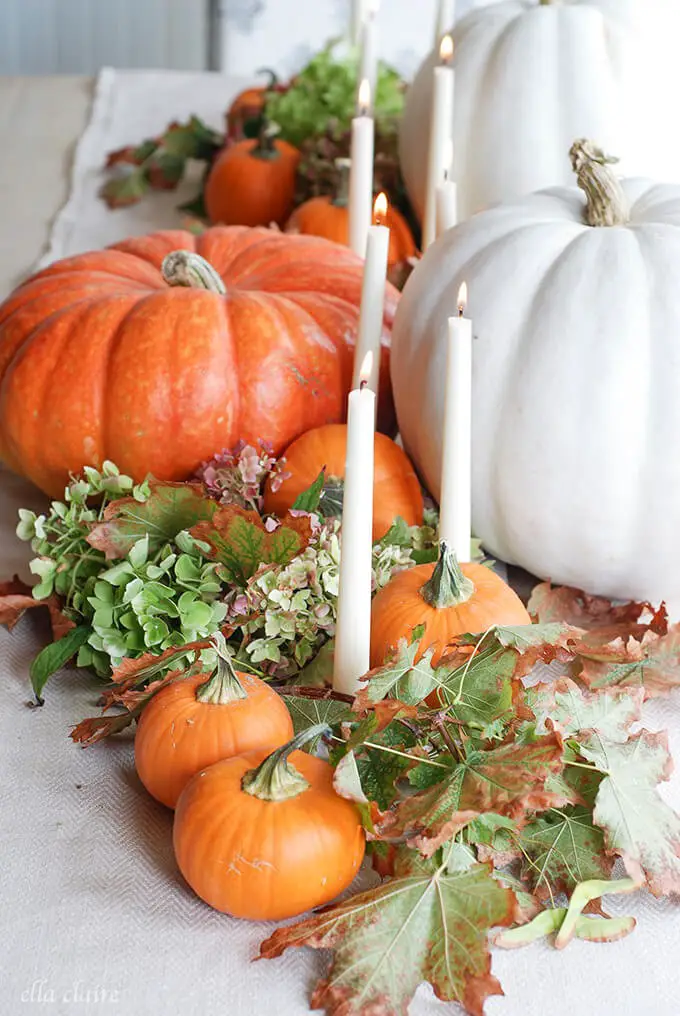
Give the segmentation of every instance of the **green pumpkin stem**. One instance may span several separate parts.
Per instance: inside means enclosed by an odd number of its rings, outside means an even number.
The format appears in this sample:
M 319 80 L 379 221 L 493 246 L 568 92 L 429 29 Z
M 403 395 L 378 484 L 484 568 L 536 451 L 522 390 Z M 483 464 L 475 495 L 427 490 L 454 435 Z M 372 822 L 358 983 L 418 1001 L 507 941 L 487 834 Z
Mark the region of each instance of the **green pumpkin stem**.
M 226 705 L 236 701 L 246 699 L 247 693 L 240 681 L 235 670 L 224 636 L 221 632 L 216 632 L 211 639 L 217 653 L 217 665 L 210 678 L 196 689 L 196 699 L 203 703 L 219 705 Z
M 630 221 L 630 205 L 618 178 L 611 168 L 619 160 L 606 154 L 591 141 L 584 139 L 576 140 L 569 151 L 573 170 L 576 174 L 578 186 L 582 189 L 586 197 L 585 219 L 587 224 L 593 227 L 611 227 L 624 225 Z
M 161 273 L 164 280 L 169 286 L 202 289 L 221 295 L 226 295 L 226 288 L 220 276 L 210 263 L 197 253 L 185 250 L 177 250 L 166 255 L 161 266 Z
M 420 591 L 423 598 L 428 604 L 437 609 L 444 609 L 467 602 L 476 590 L 472 581 L 464 575 L 454 552 L 443 539 L 440 543 L 439 557 L 431 578 L 422 586 Z
M 347 207 L 349 200 L 349 177 L 351 166 L 351 159 L 346 157 L 340 157 L 335 159 L 335 166 L 338 172 L 338 182 L 335 196 L 332 202 L 333 205 L 339 207 Z
M 322 723 L 313 726 L 299 733 L 285 745 L 271 753 L 256 769 L 246 772 L 242 781 L 243 791 L 264 801 L 277 802 L 293 798 L 304 792 L 309 786 L 308 781 L 288 761 L 289 755 L 313 739 L 330 734 L 330 726 Z
M 262 116 L 261 123 L 256 145 L 250 150 L 250 155 L 261 159 L 270 160 L 278 159 L 280 154 L 275 145 L 276 139 L 280 131 L 279 125 L 267 119 L 267 116 Z

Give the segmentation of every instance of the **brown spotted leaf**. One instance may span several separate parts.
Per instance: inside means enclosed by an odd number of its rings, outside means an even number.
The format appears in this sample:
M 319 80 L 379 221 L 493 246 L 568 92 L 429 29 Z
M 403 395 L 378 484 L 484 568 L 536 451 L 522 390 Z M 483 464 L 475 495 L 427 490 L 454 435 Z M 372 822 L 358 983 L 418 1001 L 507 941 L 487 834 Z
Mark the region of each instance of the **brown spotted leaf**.
M 577 628 L 587 629 L 637 625 L 645 615 L 650 615 L 649 626 L 659 632 L 663 631 L 667 618 L 665 607 L 655 608 L 648 602 L 633 602 L 615 605 L 608 599 L 588 594 L 580 590 L 569 587 L 553 587 L 548 581 L 535 586 L 528 604 L 529 613 L 540 623 L 564 622 Z
M 584 639 L 579 651 L 583 666 L 578 677 L 592 689 L 599 690 L 614 687 L 631 688 L 642 687 L 646 699 L 665 694 L 680 686 L 680 625 L 675 624 L 665 635 L 658 635 L 648 629 L 640 641 L 631 636 L 627 638 L 619 637 L 604 644 L 596 644 L 594 639 Z
M 82 721 L 70 731 L 70 739 L 84 747 L 88 747 L 109 736 L 125 729 L 133 723 L 136 717 L 135 713 L 131 712 L 88 718 Z
M 533 820 L 520 831 L 518 844 L 523 858 L 523 873 L 540 898 L 550 898 L 558 892 L 571 892 L 579 883 L 593 879 L 607 879 L 610 875 L 614 861 L 605 855 L 603 831 L 593 825 L 591 809 L 582 806 L 558 810 L 551 810 Z
M 0 583 L 0 624 L 5 626 L 11 631 L 19 621 L 26 610 L 42 607 L 46 607 L 49 612 L 52 631 L 54 641 L 59 640 L 76 626 L 62 611 L 58 597 L 53 595 L 46 599 L 37 600 L 33 598 L 30 587 L 16 576 L 12 580 Z
M 583 689 L 570 679 L 563 678 L 550 684 L 542 683 L 526 690 L 526 701 L 536 717 L 536 727 L 538 734 L 555 730 L 564 738 L 576 736 L 582 731 L 594 730 L 609 740 L 623 743 L 629 739 L 631 725 L 641 719 L 643 696 L 641 688 L 623 689 L 612 688 L 593 693 Z
M 508 926 L 514 919 L 516 904 L 514 893 L 494 880 L 490 866 L 476 864 L 466 870 L 449 874 L 444 866 L 387 881 L 373 889 L 350 898 L 296 924 L 277 930 L 261 945 L 260 957 L 270 959 L 280 956 L 287 948 L 304 946 L 334 951 L 330 972 L 318 983 L 311 997 L 311 1008 L 324 1008 L 328 1016 L 407 1016 L 409 1004 L 421 982 L 430 982 L 439 1000 L 459 1002 L 473 1016 L 483 1016 L 485 999 L 502 993 L 498 980 L 492 975 L 487 933 L 494 926 Z

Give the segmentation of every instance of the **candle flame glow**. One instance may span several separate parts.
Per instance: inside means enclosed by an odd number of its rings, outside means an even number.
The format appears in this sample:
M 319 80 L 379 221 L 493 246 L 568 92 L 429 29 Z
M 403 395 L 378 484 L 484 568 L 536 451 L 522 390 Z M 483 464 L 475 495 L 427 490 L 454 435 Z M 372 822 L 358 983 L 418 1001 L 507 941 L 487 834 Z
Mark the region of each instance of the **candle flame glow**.
M 449 33 L 442 38 L 440 46 L 440 61 L 444 64 L 450 64 L 453 58 L 454 48 L 453 38 Z
M 388 207 L 388 200 L 385 192 L 380 192 L 375 200 L 373 208 L 373 215 L 374 223 L 378 225 L 385 223 Z
M 457 302 L 459 316 L 463 316 L 467 307 L 468 297 L 468 290 L 467 283 L 463 282 L 460 287 Z
M 362 362 L 359 375 L 360 381 L 360 388 L 364 388 L 368 383 L 372 371 L 373 363 L 373 351 L 369 350 L 366 354 Z
M 367 115 L 369 111 L 371 103 L 371 87 L 368 79 L 365 78 L 361 80 L 358 91 L 358 107 L 360 115 Z

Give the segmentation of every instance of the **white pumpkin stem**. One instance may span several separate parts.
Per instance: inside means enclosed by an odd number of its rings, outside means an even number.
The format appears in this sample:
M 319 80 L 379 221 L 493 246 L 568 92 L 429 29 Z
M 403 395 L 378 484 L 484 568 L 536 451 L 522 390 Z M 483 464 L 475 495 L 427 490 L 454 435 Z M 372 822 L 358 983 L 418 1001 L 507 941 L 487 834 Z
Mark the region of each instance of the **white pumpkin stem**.
M 442 540 L 440 544 L 439 557 L 431 578 L 421 588 L 420 592 L 424 600 L 431 606 L 437 609 L 444 609 L 465 603 L 470 599 L 476 589 L 473 582 L 465 576 L 455 554 L 446 541 Z
M 326 724 L 322 723 L 313 726 L 299 733 L 285 745 L 272 752 L 256 769 L 247 771 L 242 780 L 243 791 L 262 800 L 274 802 L 281 801 L 295 797 L 309 788 L 309 781 L 288 762 L 289 755 L 313 739 L 331 734 L 331 728 Z
M 587 224 L 594 227 L 610 227 L 624 225 L 630 220 L 630 206 L 619 180 L 610 167 L 618 162 L 618 159 L 607 155 L 591 141 L 584 139 L 576 140 L 569 151 L 573 170 L 576 174 L 578 185 L 586 195 L 587 202 L 585 216 Z
M 232 660 L 224 636 L 221 632 L 216 632 L 211 639 L 217 653 L 217 666 L 211 677 L 197 688 L 195 698 L 202 703 L 218 705 L 227 705 L 233 702 L 247 698 L 247 693 L 243 687 L 234 668 Z
M 175 286 L 202 289 L 222 295 L 226 295 L 226 288 L 219 274 L 208 261 L 196 253 L 185 250 L 177 250 L 166 255 L 161 266 L 161 273 L 165 282 L 170 286 Z

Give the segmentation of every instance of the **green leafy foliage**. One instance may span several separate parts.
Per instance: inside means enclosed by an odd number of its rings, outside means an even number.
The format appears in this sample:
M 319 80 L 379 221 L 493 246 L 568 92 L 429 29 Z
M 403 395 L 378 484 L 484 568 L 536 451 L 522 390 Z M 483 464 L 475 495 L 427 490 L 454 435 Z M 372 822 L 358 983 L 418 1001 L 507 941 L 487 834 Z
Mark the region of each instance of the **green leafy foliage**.
M 293 505 L 294 510 L 309 512 L 313 512 L 318 511 L 324 490 L 325 476 L 325 471 L 323 468 L 317 477 L 311 485 L 297 497 Z
M 570 891 L 580 882 L 592 879 L 603 879 L 609 876 L 613 863 L 605 854 L 603 833 L 593 824 L 592 809 L 580 806 L 558 810 L 551 809 L 525 826 L 519 835 L 518 845 L 523 857 L 523 870 L 530 884 L 540 895 L 551 896 L 557 891 Z
M 346 703 L 332 698 L 327 694 L 318 696 L 283 694 L 282 697 L 291 715 L 295 733 L 299 732 L 319 723 L 325 723 L 329 725 L 335 725 L 341 722 L 352 718 L 351 710 Z
M 62 638 L 47 645 L 34 659 L 31 664 L 30 671 L 31 683 L 38 702 L 42 702 L 42 692 L 49 678 L 68 662 L 72 660 L 89 636 L 91 630 L 86 626 L 79 626 L 71 630 Z

